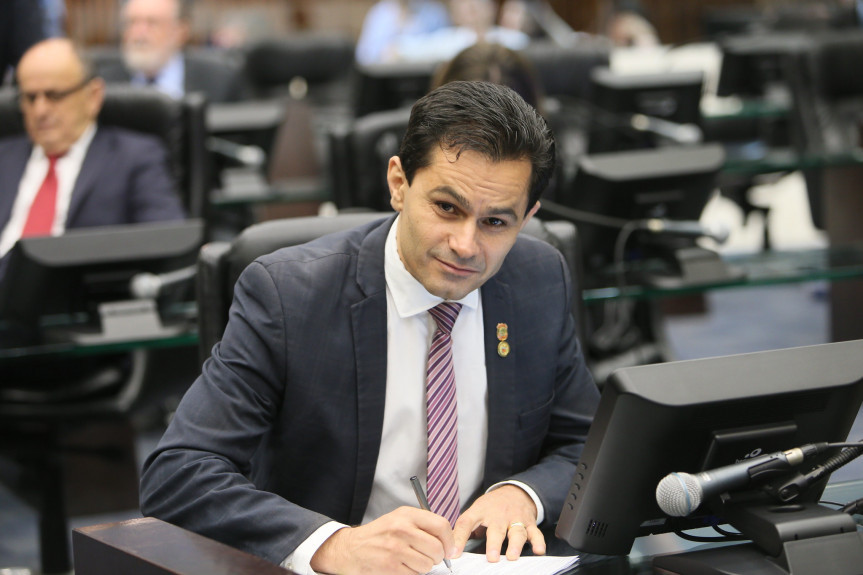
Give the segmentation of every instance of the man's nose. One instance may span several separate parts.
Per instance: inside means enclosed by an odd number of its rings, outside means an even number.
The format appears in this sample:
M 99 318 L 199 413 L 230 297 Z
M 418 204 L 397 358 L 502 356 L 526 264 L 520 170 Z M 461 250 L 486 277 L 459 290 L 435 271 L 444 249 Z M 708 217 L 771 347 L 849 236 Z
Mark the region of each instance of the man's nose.
M 478 251 L 478 232 L 476 223 L 472 221 L 466 221 L 457 225 L 450 235 L 450 247 L 459 257 L 464 259 L 473 257 Z

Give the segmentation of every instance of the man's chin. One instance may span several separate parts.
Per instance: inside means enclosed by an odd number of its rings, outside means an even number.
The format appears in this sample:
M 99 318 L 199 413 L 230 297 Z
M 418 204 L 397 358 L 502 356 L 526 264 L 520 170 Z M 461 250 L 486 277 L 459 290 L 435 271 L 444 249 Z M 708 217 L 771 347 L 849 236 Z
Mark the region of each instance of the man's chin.
M 162 59 L 160 55 L 151 51 L 137 50 L 125 50 L 123 53 L 123 59 L 125 64 L 131 71 L 145 74 L 146 75 L 154 75 L 162 68 Z

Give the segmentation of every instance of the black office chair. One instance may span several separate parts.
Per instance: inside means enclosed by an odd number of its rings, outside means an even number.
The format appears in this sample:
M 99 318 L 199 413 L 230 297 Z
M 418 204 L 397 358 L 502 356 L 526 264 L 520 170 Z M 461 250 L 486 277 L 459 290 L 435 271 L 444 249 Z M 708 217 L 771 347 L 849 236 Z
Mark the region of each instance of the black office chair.
M 333 217 L 308 217 L 273 220 L 251 226 L 230 242 L 212 242 L 203 246 L 199 255 L 197 283 L 199 350 L 202 361 L 209 357 L 213 347 L 221 338 L 227 323 L 235 284 L 243 270 L 258 257 L 284 247 L 301 244 L 327 234 L 348 229 L 393 215 L 385 212 L 355 212 L 339 214 Z M 573 282 L 573 312 L 577 321 L 580 337 L 583 332 L 583 313 L 581 277 L 581 257 L 578 236 L 575 226 L 571 222 L 559 221 L 542 222 L 534 217 L 522 232 L 548 242 L 560 250 L 569 266 Z
M 67 356 L 60 358 L 21 357 L 4 359 L 0 397 L 0 449 L 22 465 L 37 480 L 42 573 L 64 573 L 70 571 L 69 532 L 64 497 L 63 454 L 90 448 L 66 445 L 64 441 L 71 430 L 95 421 L 126 419 L 139 399 L 151 364 L 149 351 L 141 349 L 128 353 L 118 353 L 101 356 Z M 107 125 L 116 125 L 156 135 L 165 142 L 187 211 L 192 216 L 203 215 L 208 185 L 204 144 L 204 100 L 194 94 L 178 102 L 152 89 L 117 85 L 108 88 L 99 121 Z M 24 129 L 15 90 L 0 90 L 0 137 L 22 133 Z M 100 451 L 96 454 L 115 458 L 129 456 L 116 450 Z
M 406 132 L 411 108 L 400 108 L 393 110 L 374 112 L 355 120 L 347 125 L 335 128 L 328 134 L 329 144 L 328 176 L 333 200 L 339 209 L 360 208 L 378 211 L 386 211 L 390 209 L 389 199 L 390 195 L 386 179 L 388 159 L 398 153 L 401 141 Z
M 159 137 L 167 148 L 173 174 L 178 184 L 178 189 L 190 218 L 205 217 L 207 196 L 211 184 L 206 146 L 205 119 L 206 100 L 200 94 L 190 94 L 181 100 L 175 100 L 151 88 L 122 85 L 107 85 L 103 107 L 98 118 L 98 123 L 121 127 Z M 0 90 L 0 138 L 24 133 L 24 126 L 15 91 L 10 89 Z
M 245 75 L 249 84 L 252 98 L 264 99 L 285 96 L 290 96 L 296 99 L 306 98 L 315 105 L 322 105 L 347 102 L 347 88 L 353 64 L 354 52 L 354 42 L 349 38 L 341 35 L 299 34 L 254 42 L 244 51 Z

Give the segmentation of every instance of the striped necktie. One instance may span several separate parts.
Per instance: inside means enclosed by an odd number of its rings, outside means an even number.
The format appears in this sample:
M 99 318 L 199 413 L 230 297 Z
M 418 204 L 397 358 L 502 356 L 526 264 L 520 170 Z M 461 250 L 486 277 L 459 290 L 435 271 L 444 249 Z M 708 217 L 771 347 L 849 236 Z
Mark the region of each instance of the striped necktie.
M 427 374 L 428 471 L 427 485 L 429 505 L 432 511 L 446 518 L 453 526 L 460 512 L 458 477 L 457 402 L 452 353 L 451 331 L 461 308 L 461 304 L 445 302 L 429 310 L 437 325 L 429 352 Z

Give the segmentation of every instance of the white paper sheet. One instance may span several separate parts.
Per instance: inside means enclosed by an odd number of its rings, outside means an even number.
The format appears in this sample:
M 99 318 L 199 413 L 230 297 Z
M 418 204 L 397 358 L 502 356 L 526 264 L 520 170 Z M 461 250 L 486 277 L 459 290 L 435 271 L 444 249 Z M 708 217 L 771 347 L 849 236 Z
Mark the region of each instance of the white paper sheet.
M 578 562 L 578 556 L 555 557 L 551 556 L 534 556 L 522 557 L 515 561 L 508 561 L 503 555 L 498 563 L 491 563 L 487 561 L 484 554 L 465 553 L 460 557 L 451 561 L 453 575 L 553 575 L 570 568 Z M 441 562 L 431 571 L 426 575 L 449 575 L 449 569 Z

